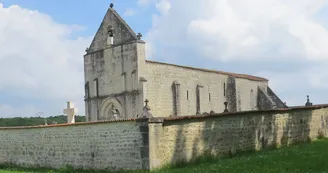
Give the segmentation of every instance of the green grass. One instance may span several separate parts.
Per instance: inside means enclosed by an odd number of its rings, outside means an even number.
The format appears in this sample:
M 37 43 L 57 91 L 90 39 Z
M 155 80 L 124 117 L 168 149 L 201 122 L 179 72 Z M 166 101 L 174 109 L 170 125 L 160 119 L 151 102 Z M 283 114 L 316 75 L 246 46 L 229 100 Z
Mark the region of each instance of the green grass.
M 250 153 L 246 153 L 230 158 L 202 158 L 199 162 L 183 166 L 167 168 L 153 172 L 157 173 L 220 173 L 273 173 L 315 173 L 313 172 L 319 173 L 328 172 L 328 139 L 320 139 L 315 142 L 297 145 L 289 147 L 272 150 Z M 0 168 L 0 173 L 73 173 L 92 173 L 97 171 L 86 171 L 67 169 L 58 170 L 37 169 L 39 170 L 12 168 Z M 131 172 L 129 173 L 145 173 L 147 172 Z M 99 173 L 104 173 L 107 171 L 99 171 Z

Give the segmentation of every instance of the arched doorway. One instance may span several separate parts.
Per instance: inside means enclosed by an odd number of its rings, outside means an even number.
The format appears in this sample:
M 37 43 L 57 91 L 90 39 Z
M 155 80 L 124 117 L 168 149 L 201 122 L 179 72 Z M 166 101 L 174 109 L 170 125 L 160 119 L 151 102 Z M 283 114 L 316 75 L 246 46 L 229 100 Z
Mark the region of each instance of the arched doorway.
M 100 116 L 100 120 L 112 120 L 123 119 L 124 117 L 123 113 L 124 113 L 122 108 L 122 104 L 115 98 L 108 98 L 102 103 L 101 107 Z

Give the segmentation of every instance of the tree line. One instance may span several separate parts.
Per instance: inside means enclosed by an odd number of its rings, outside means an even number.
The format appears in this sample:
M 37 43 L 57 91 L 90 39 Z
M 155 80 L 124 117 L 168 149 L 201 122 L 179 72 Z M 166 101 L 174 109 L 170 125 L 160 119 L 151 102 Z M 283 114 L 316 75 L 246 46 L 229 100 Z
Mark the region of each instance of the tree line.
M 63 115 L 59 115 L 57 116 L 52 116 L 44 118 L 45 117 L 24 117 L 6 118 L 0 118 L 0 127 L 6 127 L 25 126 L 32 126 L 45 125 L 46 122 L 48 125 L 55 124 L 62 124 L 67 123 L 67 116 Z M 75 122 L 85 122 L 85 116 L 75 116 Z

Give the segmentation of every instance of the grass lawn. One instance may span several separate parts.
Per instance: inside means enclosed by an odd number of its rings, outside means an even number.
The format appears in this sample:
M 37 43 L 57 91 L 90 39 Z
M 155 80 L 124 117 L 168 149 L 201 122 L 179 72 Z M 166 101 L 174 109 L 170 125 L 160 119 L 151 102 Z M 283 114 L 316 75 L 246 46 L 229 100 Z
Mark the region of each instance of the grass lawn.
M 283 173 L 309 173 L 313 172 L 320 173 L 328 172 L 328 139 L 321 139 L 312 143 L 302 144 L 290 147 L 283 148 L 275 150 L 244 154 L 232 158 L 216 159 L 205 159 L 196 164 L 191 164 L 178 168 L 169 168 L 153 172 L 156 173 L 229 173 Z M 7 168 L 0 168 L 0 173 L 86 173 L 90 171 L 83 171 L 61 170 L 57 171 L 53 170 L 34 170 Z M 147 173 L 145 172 L 129 172 L 132 173 Z M 103 171 L 98 173 L 104 173 Z

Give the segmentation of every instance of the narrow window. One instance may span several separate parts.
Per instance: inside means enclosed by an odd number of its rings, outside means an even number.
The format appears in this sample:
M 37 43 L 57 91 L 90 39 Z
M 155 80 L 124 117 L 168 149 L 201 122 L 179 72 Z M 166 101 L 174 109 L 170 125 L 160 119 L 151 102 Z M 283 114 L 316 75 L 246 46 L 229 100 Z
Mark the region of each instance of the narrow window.
M 189 93 L 187 89 L 187 100 L 189 100 Z
M 224 96 L 226 96 L 226 84 L 225 82 L 223 88 L 224 92 Z
M 211 101 L 211 94 L 209 92 L 209 101 Z
M 97 96 L 98 98 L 99 94 L 99 89 L 98 78 L 94 79 L 94 96 Z

